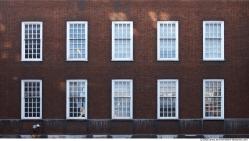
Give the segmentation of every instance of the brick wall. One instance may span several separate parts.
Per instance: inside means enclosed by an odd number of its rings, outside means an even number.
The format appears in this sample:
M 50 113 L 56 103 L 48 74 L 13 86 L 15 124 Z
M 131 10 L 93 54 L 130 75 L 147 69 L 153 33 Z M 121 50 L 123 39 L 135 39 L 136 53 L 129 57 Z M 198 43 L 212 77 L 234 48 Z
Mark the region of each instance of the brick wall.
M 208 1 L 192 0 L 188 1 L 176 0 L 135 0 L 131 1 L 127 0 L 80 0 L 61 0 L 56 1 L 44 0 L 40 1 L 18 0 L 1 0 L 0 5 L 0 119 L 12 119 L 19 120 L 21 116 L 21 79 L 43 79 L 43 114 L 44 124 L 51 120 L 63 120 L 59 129 L 45 129 L 57 133 L 64 133 L 68 131 L 65 126 L 77 123 L 77 121 L 65 121 L 66 113 L 66 88 L 65 83 L 66 79 L 81 78 L 88 80 L 88 119 L 111 119 L 111 79 L 133 79 L 134 89 L 134 119 L 156 119 L 156 79 L 174 78 L 179 80 L 179 119 L 196 119 L 202 121 L 202 79 L 209 78 L 225 79 L 225 119 L 249 118 L 248 106 L 249 94 L 249 17 L 249 2 L 244 0 L 214 0 Z M 156 57 L 156 22 L 160 20 L 175 20 L 179 21 L 179 62 L 157 62 Z M 225 24 L 225 62 L 203 62 L 202 57 L 202 20 L 222 20 Z M 111 22 L 115 20 L 126 20 L 133 21 L 134 27 L 134 62 L 111 62 Z M 88 21 L 88 62 L 66 62 L 66 21 L 77 20 Z M 21 21 L 35 21 L 43 21 L 43 62 L 21 62 Z M 113 121 L 109 123 L 107 132 L 116 131 L 133 133 L 141 129 L 142 133 L 148 133 L 160 132 L 167 133 L 171 131 L 184 133 L 183 123 L 177 121 L 158 121 L 161 125 L 151 132 L 147 128 L 143 129 L 132 121 Z M 196 127 L 189 131 L 191 133 L 208 132 L 216 126 L 221 126 L 221 133 L 225 132 L 224 125 L 226 121 L 220 121 L 221 125 L 210 122 L 206 128 L 199 128 L 204 124 L 194 123 Z M 20 121 L 19 129 L 28 129 L 29 125 L 23 126 L 28 122 Z M 82 127 L 71 125 L 73 129 L 81 129 L 83 133 L 88 126 Z M 8 133 L 20 132 L 11 129 Z M 93 128 L 89 128 L 88 132 L 95 132 Z M 0 133 L 6 133 L 2 126 Z M 164 129 L 170 125 L 171 129 Z M 87 120 L 85 124 L 91 124 Z M 249 125 L 246 129 L 248 134 Z M 147 126 L 153 126 L 154 123 Z

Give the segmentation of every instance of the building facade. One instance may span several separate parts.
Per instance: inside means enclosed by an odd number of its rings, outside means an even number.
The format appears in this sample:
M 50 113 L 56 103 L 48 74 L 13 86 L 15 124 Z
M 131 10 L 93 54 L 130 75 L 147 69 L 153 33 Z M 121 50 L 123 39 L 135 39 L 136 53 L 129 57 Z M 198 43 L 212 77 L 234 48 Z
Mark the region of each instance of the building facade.
M 34 134 L 33 125 L 40 125 L 39 134 L 49 137 L 61 137 L 72 135 L 79 137 L 249 137 L 249 132 L 249 30 L 249 1 L 243 0 L 213 0 L 209 1 L 193 0 L 188 1 L 176 0 L 133 0 L 73 0 L 55 1 L 45 0 L 39 1 L 19 0 L 1 0 L 0 6 L 0 136 L 22 136 Z

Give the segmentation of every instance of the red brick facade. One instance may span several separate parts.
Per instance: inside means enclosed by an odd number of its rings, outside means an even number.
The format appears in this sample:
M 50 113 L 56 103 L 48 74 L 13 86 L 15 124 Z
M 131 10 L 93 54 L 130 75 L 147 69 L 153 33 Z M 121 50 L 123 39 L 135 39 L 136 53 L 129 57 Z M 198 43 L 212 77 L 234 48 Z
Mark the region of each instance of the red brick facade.
M 41 123 L 42 134 L 143 134 L 202 134 L 249 135 L 249 30 L 249 1 L 243 0 L 213 0 L 209 1 L 193 0 L 188 1 L 176 0 L 119 0 L 66 0 L 42 0 L 38 1 L 22 0 L 1 0 L 0 5 L 0 135 L 11 134 L 32 134 L 32 124 Z M 111 62 L 111 23 L 116 20 L 122 20 L 133 21 L 134 31 L 134 62 Z M 224 120 L 212 121 L 202 119 L 202 79 L 224 79 L 225 85 L 224 96 L 225 94 Z M 156 24 L 160 20 L 170 20 L 179 21 L 179 61 L 173 62 L 159 62 L 156 58 L 157 43 Z M 204 62 L 202 58 L 202 24 L 203 20 L 217 20 L 224 21 L 225 61 L 218 61 Z M 179 120 L 157 120 L 157 87 L 156 83 L 157 79 L 179 79 Z M 21 62 L 21 21 L 43 21 L 43 62 Z M 88 21 L 88 62 L 66 62 L 66 21 Z M 88 120 L 66 120 L 66 79 L 88 79 Z M 21 120 L 21 79 L 43 79 L 43 120 Z M 111 79 L 133 79 L 133 120 L 111 120 Z

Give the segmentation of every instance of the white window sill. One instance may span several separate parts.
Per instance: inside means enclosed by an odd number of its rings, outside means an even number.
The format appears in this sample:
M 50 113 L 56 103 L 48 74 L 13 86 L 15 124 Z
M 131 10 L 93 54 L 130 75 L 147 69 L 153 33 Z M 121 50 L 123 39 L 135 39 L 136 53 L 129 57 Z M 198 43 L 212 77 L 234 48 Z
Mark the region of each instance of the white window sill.
M 67 117 L 66 120 L 87 120 L 87 117 L 79 117 L 81 118 L 75 117 Z
M 31 118 L 27 117 L 22 117 L 21 120 L 42 120 L 42 117 L 29 117 Z
M 135 61 L 132 59 L 113 59 L 110 61 Z
M 112 120 L 133 120 L 133 118 L 131 117 L 112 117 Z
M 81 62 L 79 61 L 86 62 L 88 61 L 88 59 L 67 59 L 66 61 L 73 62 L 71 61 Z
M 177 58 L 157 58 L 157 61 L 179 61 L 179 59 Z
M 224 118 L 220 117 L 203 117 L 203 120 L 224 120 Z
M 225 61 L 225 59 L 223 58 L 207 58 L 203 59 L 203 61 Z
M 44 60 L 41 59 L 31 60 L 23 59 L 20 61 L 25 62 L 40 62 Z
M 161 120 L 178 120 L 180 118 L 176 117 L 159 117 L 156 119 Z

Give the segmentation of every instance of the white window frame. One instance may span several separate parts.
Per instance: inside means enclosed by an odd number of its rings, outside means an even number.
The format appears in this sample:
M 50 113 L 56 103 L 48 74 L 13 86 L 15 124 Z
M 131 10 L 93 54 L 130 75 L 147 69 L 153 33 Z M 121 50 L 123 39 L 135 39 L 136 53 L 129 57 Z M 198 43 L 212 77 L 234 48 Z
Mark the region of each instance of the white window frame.
M 224 21 L 203 21 L 203 61 L 223 61 L 225 60 L 224 55 Z M 221 57 L 219 58 L 207 58 L 206 55 L 206 50 L 205 52 L 206 45 L 205 47 L 206 42 L 205 38 L 207 37 L 205 36 L 206 30 L 206 24 L 210 24 L 211 23 L 221 24 Z
M 22 80 L 21 81 L 21 119 L 28 120 L 38 119 L 42 119 L 42 90 L 43 88 L 42 84 L 42 80 L 38 79 L 24 79 Z M 40 84 L 40 116 L 38 117 L 25 117 L 25 106 L 24 95 L 25 85 L 24 87 L 25 82 L 39 82 Z
M 21 61 L 43 61 L 43 22 L 41 21 L 23 21 L 22 24 L 22 29 L 21 29 L 22 31 L 21 36 L 22 34 L 21 39 Z M 25 58 L 25 25 L 28 24 L 40 24 L 40 58 Z
M 66 119 L 77 120 L 84 120 L 88 118 L 88 84 L 86 79 L 67 79 L 66 82 Z M 82 82 L 80 81 L 84 81 L 85 85 L 86 92 L 85 99 L 86 99 L 85 104 L 85 117 L 70 117 L 69 114 L 70 116 L 69 107 L 70 109 L 69 103 L 70 105 L 69 100 L 69 94 L 70 96 L 69 87 L 69 83 L 72 82 Z
M 160 61 L 179 61 L 179 34 L 178 30 L 179 32 L 179 27 L 178 23 L 180 22 L 176 21 L 158 21 L 157 24 L 157 60 Z M 176 40 L 176 54 L 175 58 L 161 58 L 160 55 L 160 37 L 161 39 L 160 34 L 160 24 L 175 24 L 176 30 L 175 28 Z
M 66 57 L 67 61 L 88 61 L 88 22 L 86 21 L 67 21 L 67 28 L 66 43 Z M 85 42 L 86 40 L 85 45 L 85 58 L 70 58 L 70 36 L 69 38 L 70 34 L 70 24 L 84 24 L 85 26 Z
M 203 97 L 203 119 L 208 120 L 224 120 L 224 107 L 225 109 L 224 104 L 224 79 L 203 79 L 203 95 L 202 93 Z M 207 81 L 220 81 L 221 83 L 221 116 L 219 117 L 206 117 L 205 114 L 206 110 L 205 109 L 205 82 Z
M 133 80 L 131 79 L 112 79 L 112 119 L 133 119 Z M 130 117 L 116 117 L 114 113 L 114 86 L 115 82 L 124 82 L 122 81 L 130 82 L 130 86 L 131 84 L 130 89 L 131 94 L 130 98 L 131 96 L 130 107 Z
M 112 60 L 110 61 L 133 61 L 133 21 L 113 21 L 112 24 Z M 130 46 L 130 58 L 116 58 L 115 55 L 115 29 L 114 31 L 115 27 L 115 24 L 130 24 L 130 39 L 131 37 Z
M 177 79 L 158 79 L 157 82 L 157 119 L 166 119 L 164 120 L 178 119 L 179 115 L 179 107 L 178 109 L 179 105 L 179 80 Z M 175 81 L 176 83 L 176 108 L 175 106 L 176 110 L 175 113 L 175 117 L 161 117 L 160 114 L 160 82 L 162 82 L 163 81 Z

